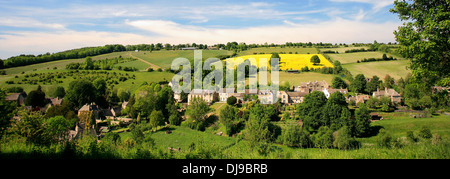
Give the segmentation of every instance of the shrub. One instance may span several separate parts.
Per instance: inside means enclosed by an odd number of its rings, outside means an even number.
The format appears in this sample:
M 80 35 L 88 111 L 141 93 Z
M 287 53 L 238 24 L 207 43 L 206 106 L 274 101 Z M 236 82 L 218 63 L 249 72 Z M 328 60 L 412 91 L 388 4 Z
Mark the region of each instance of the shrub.
M 314 141 L 315 147 L 322 148 L 331 148 L 333 145 L 333 132 L 329 127 L 325 126 L 321 126 L 318 131 L 318 132 L 314 137 Z
M 408 131 L 407 130 L 406 135 L 408 139 L 409 140 L 413 142 L 417 142 L 418 139 L 416 138 L 413 132 L 414 131 Z
M 334 138 L 333 146 L 339 149 L 343 149 L 345 150 L 355 148 L 358 146 L 358 142 L 352 137 L 351 138 L 351 133 L 350 129 L 346 126 L 344 126 L 341 128 L 333 134 Z
M 419 132 L 418 136 L 423 138 L 426 139 L 430 139 L 432 137 L 431 130 L 427 127 L 422 127 L 420 131 Z
M 237 101 L 237 98 L 233 96 L 231 96 L 227 98 L 227 104 L 230 105 L 235 105 Z
M 377 137 L 377 145 L 381 147 L 389 147 L 387 148 L 391 147 L 391 143 L 392 139 L 391 135 L 383 129 L 380 129 L 379 133 Z

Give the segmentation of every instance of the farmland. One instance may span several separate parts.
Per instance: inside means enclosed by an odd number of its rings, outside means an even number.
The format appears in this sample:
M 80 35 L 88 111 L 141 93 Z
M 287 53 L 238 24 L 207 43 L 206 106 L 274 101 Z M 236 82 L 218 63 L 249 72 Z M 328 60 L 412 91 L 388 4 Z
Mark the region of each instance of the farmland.
M 407 67 L 409 62 L 408 60 L 397 60 L 395 61 L 382 61 L 376 62 L 354 63 L 346 64 L 342 65 L 342 66 L 347 69 L 354 75 L 359 74 L 363 74 L 367 77 L 371 77 L 375 75 L 379 77 L 383 77 L 387 74 L 396 79 L 405 78 L 410 71 Z
M 283 71 L 290 70 L 296 70 L 300 71 L 302 68 L 307 67 L 310 69 L 315 69 L 325 67 L 333 68 L 334 67 L 323 55 L 319 54 L 279 54 L 280 59 L 279 64 L 279 69 Z M 235 60 L 240 58 L 245 61 L 245 60 L 250 59 L 254 59 L 256 60 L 257 68 L 265 68 L 270 70 L 270 66 L 269 62 L 271 58 L 272 54 L 260 54 L 258 55 L 251 55 L 239 56 L 235 58 L 231 58 L 228 60 Z M 319 56 L 320 61 L 321 62 L 317 64 L 313 64 L 310 60 L 312 56 L 314 56 L 315 55 Z M 259 61 L 264 59 L 267 60 L 267 65 L 269 65 L 269 68 L 266 67 L 268 66 L 260 66 Z M 224 60 L 225 61 L 229 59 Z

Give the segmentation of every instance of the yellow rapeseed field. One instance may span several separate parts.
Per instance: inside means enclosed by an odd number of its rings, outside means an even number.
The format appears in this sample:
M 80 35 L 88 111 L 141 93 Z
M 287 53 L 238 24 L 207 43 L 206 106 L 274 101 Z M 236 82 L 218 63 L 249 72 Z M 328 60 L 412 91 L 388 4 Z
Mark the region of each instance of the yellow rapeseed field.
M 279 64 L 280 70 L 300 70 L 306 66 L 311 69 L 311 68 L 318 69 L 316 68 L 329 67 L 334 68 L 334 67 L 323 55 L 319 54 L 279 54 L 280 58 L 280 62 Z M 270 66 L 269 61 L 272 55 L 273 54 L 262 54 L 258 55 L 250 55 L 242 56 L 234 58 L 229 58 L 232 60 L 236 60 L 237 58 L 241 58 L 244 60 L 253 58 L 256 60 L 257 66 L 258 68 L 265 67 L 270 71 Z M 320 62 L 320 63 L 316 65 L 310 62 L 311 57 L 315 55 L 319 56 Z M 267 66 L 260 66 L 259 63 L 259 59 L 267 59 L 267 63 L 268 67 L 268 69 Z
M 317 69 L 315 68 L 329 67 L 334 68 L 334 67 L 323 55 L 319 54 L 279 54 L 280 58 L 280 70 L 302 70 L 300 69 L 306 66 L 311 69 L 312 68 Z M 318 56 L 320 60 L 320 64 L 316 65 L 312 65 L 314 64 L 310 62 L 311 57 L 315 55 L 316 55 Z
M 256 64 L 257 68 L 266 67 L 266 68 L 266 69 L 270 70 L 270 67 L 269 61 L 272 55 L 273 54 L 261 54 L 257 55 L 249 55 L 241 56 L 234 58 L 230 58 L 231 61 L 232 60 L 238 60 L 238 58 L 242 58 L 242 60 L 252 59 L 252 58 L 256 60 Z M 260 67 L 259 61 L 261 58 L 261 60 L 265 59 L 267 60 L 267 64 Z M 222 60 L 224 61 L 229 60 L 229 59 L 224 59 L 226 60 Z M 268 69 L 267 66 L 268 66 L 269 66 Z M 236 65 L 235 68 L 236 70 Z

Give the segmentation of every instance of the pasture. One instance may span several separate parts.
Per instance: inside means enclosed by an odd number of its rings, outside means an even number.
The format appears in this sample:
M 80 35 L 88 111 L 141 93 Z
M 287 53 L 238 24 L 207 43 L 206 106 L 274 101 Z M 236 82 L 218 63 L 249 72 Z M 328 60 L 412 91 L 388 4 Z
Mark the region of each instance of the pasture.
M 364 59 L 365 58 L 382 58 L 383 54 L 382 52 L 376 51 L 374 52 L 363 52 L 349 53 L 331 54 L 326 54 L 329 56 L 334 60 L 337 60 L 341 62 L 341 64 L 356 63 L 357 63 L 358 59 L 360 61 Z
M 194 51 L 192 50 L 168 50 L 170 51 L 165 50 L 162 50 L 158 51 L 153 51 L 151 52 L 147 51 L 131 52 L 131 55 L 142 59 L 146 61 L 161 67 L 161 68 L 165 69 L 169 69 L 171 66 L 173 60 L 180 57 L 190 59 L 194 59 Z M 219 56 L 222 55 L 231 55 L 232 53 L 231 51 L 223 50 L 202 50 L 202 59 L 206 59 Z
M 406 78 L 407 74 L 411 72 L 407 67 L 409 62 L 409 60 L 396 60 L 394 61 L 381 61 L 373 62 L 355 63 L 345 64 L 341 66 L 349 70 L 352 74 L 352 75 L 363 74 L 367 77 L 371 77 L 375 75 L 383 79 L 385 75 L 388 74 L 392 77 L 397 80 L 401 78 Z

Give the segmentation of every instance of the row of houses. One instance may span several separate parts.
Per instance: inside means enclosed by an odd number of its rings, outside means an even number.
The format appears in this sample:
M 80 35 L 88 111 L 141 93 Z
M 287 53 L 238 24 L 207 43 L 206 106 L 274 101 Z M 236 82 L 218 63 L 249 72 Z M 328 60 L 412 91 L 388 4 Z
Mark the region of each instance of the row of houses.
M 188 103 L 189 105 L 194 98 L 199 98 L 210 104 L 214 102 L 226 102 L 227 99 L 232 96 L 243 102 L 248 101 L 253 99 L 253 96 L 257 96 L 262 104 L 271 104 L 275 102 L 280 99 L 281 103 L 286 104 L 291 104 L 302 103 L 306 95 L 315 91 L 321 91 L 328 99 L 334 92 L 339 92 L 343 94 L 348 94 L 348 89 L 334 89 L 329 86 L 326 81 L 317 81 L 313 82 L 303 82 L 298 86 L 293 86 L 294 92 L 284 91 L 258 90 L 253 90 L 247 89 L 243 92 L 238 92 L 233 88 L 223 88 L 217 91 L 213 90 L 195 89 L 191 91 L 188 95 Z M 384 88 L 384 90 L 380 90 L 374 91 L 372 96 L 368 95 L 364 95 L 348 96 L 347 101 L 353 100 L 357 103 L 365 103 L 370 97 L 374 97 L 378 98 L 383 97 L 389 97 L 393 103 L 400 103 L 403 99 L 400 94 L 393 89 Z M 181 102 L 181 93 L 175 93 L 174 98 L 176 101 Z

